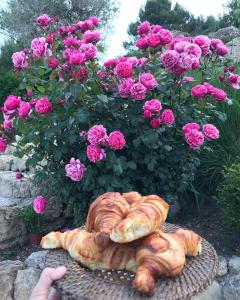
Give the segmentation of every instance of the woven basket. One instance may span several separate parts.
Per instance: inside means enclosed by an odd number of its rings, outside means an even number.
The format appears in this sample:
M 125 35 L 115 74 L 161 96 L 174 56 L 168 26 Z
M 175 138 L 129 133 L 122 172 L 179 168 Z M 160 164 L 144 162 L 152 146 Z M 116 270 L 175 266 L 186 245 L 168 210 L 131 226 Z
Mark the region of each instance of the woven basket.
M 81 266 L 76 262 L 72 260 L 68 253 L 63 250 L 52 250 L 47 253 L 45 264 L 46 267 L 57 267 L 63 265 L 67 267 L 67 275 L 62 279 L 56 282 L 55 286 L 62 294 L 64 300 L 138 300 L 142 299 L 157 300 L 182 300 L 189 299 L 194 295 L 205 290 L 212 282 L 216 275 L 218 267 L 218 258 L 215 250 L 207 241 L 203 239 L 202 246 L 202 254 L 194 258 L 187 258 L 187 262 L 181 275 L 175 278 L 159 278 L 157 284 L 157 289 L 155 295 L 151 297 L 147 297 L 141 294 L 132 288 L 131 283 L 134 277 L 133 273 L 125 271 L 117 271 L 113 270 L 109 271 L 92 271 Z M 163 226 L 166 232 L 174 231 L 180 227 L 173 225 L 167 223 Z

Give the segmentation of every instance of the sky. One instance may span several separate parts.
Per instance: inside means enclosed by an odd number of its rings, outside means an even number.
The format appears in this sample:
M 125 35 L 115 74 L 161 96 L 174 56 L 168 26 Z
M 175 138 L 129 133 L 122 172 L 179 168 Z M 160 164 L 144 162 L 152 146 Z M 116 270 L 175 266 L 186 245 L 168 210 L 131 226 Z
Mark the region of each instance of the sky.
M 146 0 L 120 0 L 121 5 L 119 15 L 115 19 L 112 26 L 113 30 L 113 36 L 109 37 L 107 50 L 106 57 L 112 57 L 124 54 L 123 41 L 126 41 L 128 37 L 127 31 L 129 23 L 136 21 L 138 17 L 139 11 L 142 5 L 146 4 Z M 203 15 L 203 16 L 212 15 L 217 16 L 225 11 L 223 5 L 228 3 L 230 0 L 172 0 L 173 5 L 177 2 L 183 6 L 191 12 L 196 16 Z M 6 7 L 7 0 L 0 0 L 0 9 Z M 4 40 L 4 36 L 0 34 L 0 44 L 2 44 Z

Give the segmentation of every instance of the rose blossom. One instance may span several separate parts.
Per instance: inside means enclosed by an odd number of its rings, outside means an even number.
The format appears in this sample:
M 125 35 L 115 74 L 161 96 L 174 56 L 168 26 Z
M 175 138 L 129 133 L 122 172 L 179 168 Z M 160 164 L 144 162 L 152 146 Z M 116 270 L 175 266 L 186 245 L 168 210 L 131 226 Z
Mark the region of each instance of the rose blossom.
M 35 106 L 37 102 L 37 100 L 35 99 L 31 99 L 29 103 L 30 103 L 30 105 L 32 108 L 35 107 Z
M 187 124 L 183 126 L 182 130 L 184 134 L 188 133 L 190 131 L 195 129 L 196 130 L 200 130 L 200 125 L 196 123 L 187 123 Z
M 195 81 L 194 77 L 188 76 L 184 76 L 182 82 L 185 83 L 191 82 Z
M 95 125 L 89 129 L 87 136 L 88 141 L 92 144 L 99 144 L 103 143 L 104 145 L 108 139 L 107 132 L 106 128 L 102 125 Z
M 4 103 L 4 109 L 6 109 L 8 111 L 14 110 L 14 109 L 18 108 L 19 104 L 20 106 L 21 99 L 20 97 L 12 95 L 10 95 L 10 97 L 9 95 Z
M 85 39 L 87 43 L 98 42 L 100 39 L 100 33 L 96 30 L 92 30 L 94 31 L 86 31 L 84 34 L 84 39 Z
M 137 33 L 140 35 L 148 34 L 149 33 L 151 29 L 151 25 L 150 22 L 146 21 L 143 22 L 139 25 L 137 29 Z
M 36 23 L 37 23 L 42 27 L 47 27 L 51 21 L 51 18 L 46 14 L 44 14 L 40 16 L 36 19 Z
M 100 22 L 98 17 L 95 16 L 91 16 L 90 18 L 89 16 L 89 20 L 93 22 L 92 23 L 96 26 L 98 26 Z
M 112 69 L 115 68 L 118 62 L 117 63 L 117 59 L 110 59 L 104 62 L 104 67 L 108 69 Z
M 216 51 L 218 43 L 219 44 L 220 42 L 220 44 L 224 44 L 222 40 L 218 39 L 211 39 L 211 50 Z
M 22 101 L 19 106 L 18 113 L 20 118 L 27 118 L 30 112 L 31 108 L 30 104 L 28 102 Z
M 201 146 L 204 142 L 204 137 L 203 133 L 197 130 L 198 129 L 193 129 L 185 134 L 185 139 L 186 141 L 192 149 L 196 150 L 200 149 Z
M 6 152 L 5 151 L 7 147 L 7 144 L 5 140 L 2 138 L 0 138 L 0 153 Z
M 83 177 L 85 172 L 86 172 L 86 168 L 84 164 L 80 162 L 80 160 L 79 159 L 71 158 L 70 163 L 65 166 L 66 176 L 70 178 L 71 178 L 72 181 L 76 181 L 76 182 L 80 181 Z
M 87 60 L 90 60 L 95 58 L 97 54 L 97 47 L 90 43 L 88 44 L 82 44 L 80 48 L 83 52 L 85 55 Z
M 42 196 L 37 196 L 39 197 L 36 197 L 33 203 L 33 207 L 34 211 L 38 214 L 40 214 L 44 213 L 45 209 L 46 209 L 47 203 L 46 199 Z
M 230 65 L 232 66 L 228 66 L 230 67 L 228 68 L 230 72 L 234 72 L 236 68 L 234 65 Z
M 155 48 L 161 45 L 161 38 L 159 34 L 151 34 L 151 33 L 147 35 L 147 37 L 148 45 L 153 48 Z
M 74 47 L 78 47 L 78 40 L 76 38 L 72 37 L 68 37 L 64 40 L 63 41 L 63 42 L 65 46 L 65 47 L 69 48 L 72 47 L 76 48 Z
M 215 99 L 215 100 L 220 101 L 225 101 L 227 99 L 227 95 L 222 89 L 218 88 L 214 88 L 213 93 L 212 93 Z
M 54 69 L 59 65 L 59 61 L 55 58 L 50 58 L 49 62 L 48 63 L 49 67 L 53 69 Z
M 11 119 L 5 119 L 3 125 L 4 129 L 12 130 L 13 128 L 13 120 Z
M 193 69 L 193 64 L 197 58 L 191 55 L 185 54 L 187 53 L 184 53 L 180 54 L 179 62 L 179 66 L 184 69 L 190 71 Z
M 38 100 L 37 101 L 37 102 L 35 106 L 36 111 L 41 115 L 44 115 L 51 112 L 52 110 L 52 104 L 50 103 L 48 98 L 42 98 Z
M 143 37 L 141 38 L 136 41 L 136 46 L 140 49 L 145 49 L 149 47 L 149 43 L 147 38 L 145 37 Z
M 193 96 L 199 99 L 200 98 L 201 98 L 207 95 L 207 88 L 203 85 L 199 85 L 201 84 L 194 86 L 191 91 L 192 96 Z
M 219 138 L 219 131 L 214 125 L 210 124 L 207 124 L 203 126 L 203 133 L 205 137 L 209 140 L 214 140 Z
M 115 74 L 120 77 L 123 78 L 127 78 L 132 77 L 133 71 L 132 64 L 126 61 L 127 62 L 121 62 L 117 64 L 114 70 Z
M 212 95 L 214 93 L 215 87 L 212 85 L 208 83 L 204 83 L 204 86 L 207 90 L 207 94 L 211 94 Z
M 161 120 L 164 125 L 172 125 L 174 123 L 175 119 L 175 117 L 172 110 L 170 109 L 166 109 L 162 112 L 161 116 Z
M 159 128 L 159 127 L 161 123 L 161 119 L 159 118 L 155 118 L 151 120 L 150 125 L 153 129 L 155 129 Z
M 28 97 L 32 97 L 33 93 L 33 91 L 31 90 L 27 90 L 27 95 Z
M 183 53 L 187 46 L 188 46 L 192 44 L 190 42 L 181 40 L 179 41 L 176 40 L 176 44 L 175 42 L 173 49 L 180 54 Z
M 94 163 L 95 163 L 102 160 L 106 158 L 106 154 L 105 150 L 99 147 L 98 145 L 91 144 L 87 146 L 87 156 L 90 161 Z
M 199 58 L 200 58 L 202 54 L 202 50 L 201 49 L 197 44 L 192 43 L 187 45 L 184 48 L 184 52 L 190 55 L 193 55 Z
M 14 66 L 17 70 L 20 70 L 28 67 L 28 62 L 26 54 L 22 51 L 21 52 L 17 52 L 13 53 L 12 57 L 12 61 Z
M 171 32 L 170 31 L 165 29 L 161 29 L 158 34 L 160 38 L 161 43 L 164 47 L 165 46 L 171 42 L 173 37 Z
M 240 89 L 240 76 L 236 74 L 230 74 L 228 79 L 227 81 L 228 85 L 232 86 L 235 89 Z
M 131 88 L 133 85 L 135 81 L 131 78 L 130 78 L 123 80 L 119 86 L 118 89 L 119 93 L 122 98 L 126 98 L 130 97 L 131 93 L 130 92 Z
M 47 49 L 48 45 L 46 42 L 46 39 L 43 37 L 39 38 L 36 38 L 32 40 L 31 45 L 32 53 L 33 57 L 40 57 L 47 56 L 51 56 L 52 53 L 50 49 Z
M 110 149 L 116 150 L 120 150 L 123 149 L 126 143 L 123 133 L 119 131 L 114 131 L 109 134 L 109 138 L 108 142 Z
M 139 62 L 138 58 L 136 57 L 129 57 L 128 61 L 132 64 L 133 67 L 137 66 Z
M 131 88 L 130 92 L 133 99 L 136 100 L 144 100 L 146 96 L 147 90 L 145 86 L 140 83 L 135 83 Z
M 155 33 L 153 34 L 158 33 L 161 31 L 162 27 L 159 25 L 152 25 L 151 28 L 152 33 Z
M 69 63 L 72 65 L 81 65 L 85 63 L 86 62 L 86 58 L 85 54 L 78 50 L 73 50 L 70 54 Z
M 162 108 L 161 102 L 160 101 L 156 99 L 151 99 L 153 100 L 147 101 L 145 102 L 144 107 L 143 106 L 144 111 L 150 111 L 151 113 L 155 113 L 160 111 Z
M 145 117 L 143 118 L 148 118 L 148 119 L 152 118 L 152 112 L 148 111 L 149 110 L 144 110 L 143 116 Z
M 178 63 L 179 59 L 179 54 L 174 50 L 167 50 L 169 51 L 165 51 L 161 56 L 161 59 L 164 67 L 168 69 L 171 69 Z
M 24 176 L 21 172 L 17 172 L 16 175 L 16 179 L 19 180 L 23 178 Z
M 210 40 L 207 36 L 199 35 L 201 36 L 197 36 L 194 40 L 194 43 L 198 45 L 201 49 L 202 51 L 202 55 L 204 56 L 209 52 L 210 48 L 211 41 Z
M 223 82 L 225 80 L 225 76 L 222 74 L 220 75 L 219 76 L 219 81 Z
M 157 86 L 157 82 L 154 76 L 150 73 L 144 73 L 139 76 L 139 82 L 145 86 L 148 90 L 152 90 L 156 88 Z
M 216 51 L 218 55 L 223 56 L 227 55 L 229 52 L 229 48 L 223 44 L 219 43 L 218 45 L 217 43 Z

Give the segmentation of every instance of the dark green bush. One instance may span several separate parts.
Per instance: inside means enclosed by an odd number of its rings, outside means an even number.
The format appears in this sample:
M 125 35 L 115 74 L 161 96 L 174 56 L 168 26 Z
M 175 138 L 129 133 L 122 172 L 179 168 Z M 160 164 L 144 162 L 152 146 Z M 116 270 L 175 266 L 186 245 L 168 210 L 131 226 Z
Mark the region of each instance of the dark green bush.
M 223 183 L 219 186 L 218 191 L 218 205 L 222 215 L 225 224 L 230 226 L 235 232 L 240 232 L 240 163 L 239 158 L 236 163 L 232 164 L 229 168 L 227 168 Z

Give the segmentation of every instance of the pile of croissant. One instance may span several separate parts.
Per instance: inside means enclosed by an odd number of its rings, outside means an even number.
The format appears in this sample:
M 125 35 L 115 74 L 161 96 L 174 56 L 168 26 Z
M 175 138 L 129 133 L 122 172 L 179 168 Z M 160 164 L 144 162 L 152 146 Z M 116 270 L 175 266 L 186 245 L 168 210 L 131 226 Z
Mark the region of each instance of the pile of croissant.
M 98 197 L 91 205 L 88 214 L 85 229 L 77 229 L 64 232 L 52 232 L 42 238 L 41 244 L 42 248 L 47 249 L 62 248 L 69 252 L 71 257 L 85 266 L 93 270 L 100 269 L 110 270 L 111 269 L 130 271 L 136 273 L 133 283 L 134 288 L 141 292 L 151 295 L 156 291 L 156 279 L 161 276 L 165 276 L 174 277 L 181 273 L 184 267 L 187 256 L 197 256 L 201 251 L 201 237 L 192 231 L 179 229 L 172 233 L 165 233 L 161 227 L 167 217 L 169 206 L 163 199 L 155 195 L 143 196 L 136 192 L 125 193 L 109 192 Z

